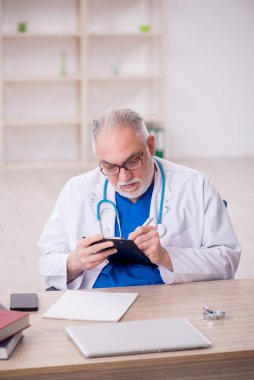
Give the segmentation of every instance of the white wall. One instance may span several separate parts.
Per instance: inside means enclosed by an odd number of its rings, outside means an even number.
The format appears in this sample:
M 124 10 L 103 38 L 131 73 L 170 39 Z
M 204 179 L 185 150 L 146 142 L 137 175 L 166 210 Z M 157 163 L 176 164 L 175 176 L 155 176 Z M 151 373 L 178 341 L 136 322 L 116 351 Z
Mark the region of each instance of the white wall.
M 169 14 L 168 33 L 168 106 L 169 112 L 167 117 L 169 153 L 171 157 L 202 157 L 254 155 L 254 0 L 249 0 L 167 0 Z

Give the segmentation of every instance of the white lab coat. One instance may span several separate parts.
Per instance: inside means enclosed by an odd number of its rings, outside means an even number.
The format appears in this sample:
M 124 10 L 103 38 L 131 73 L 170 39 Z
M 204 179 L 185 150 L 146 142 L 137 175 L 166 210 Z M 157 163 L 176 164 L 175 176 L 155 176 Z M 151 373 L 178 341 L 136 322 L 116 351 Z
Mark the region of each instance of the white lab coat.
M 166 179 L 165 195 L 163 209 L 163 224 L 166 228 L 166 233 L 161 239 L 161 244 L 168 252 L 172 261 L 174 273 L 159 265 L 160 274 L 165 284 L 206 280 L 233 279 L 240 257 L 240 247 L 232 227 L 227 211 L 221 198 L 207 178 L 198 171 L 169 162 L 161 159 Z M 102 199 L 103 189 L 105 178 L 98 168 L 70 179 L 61 192 L 52 214 L 46 224 L 38 244 L 43 252 L 39 264 L 40 272 L 47 286 L 53 286 L 60 289 L 92 288 L 103 267 L 108 264 L 103 263 L 92 269 L 86 270 L 74 280 L 67 284 L 67 253 L 76 251 L 76 244 L 82 237 L 96 234 L 101 232 L 99 223 L 96 218 L 96 210 L 98 202 Z M 150 209 L 150 217 L 154 217 L 152 225 L 156 226 L 161 196 L 161 173 L 157 166 Z M 101 208 L 101 222 L 104 236 L 114 236 L 115 220 L 115 214 L 111 206 L 103 204 Z M 115 201 L 115 191 L 109 182 L 107 192 L 107 199 Z

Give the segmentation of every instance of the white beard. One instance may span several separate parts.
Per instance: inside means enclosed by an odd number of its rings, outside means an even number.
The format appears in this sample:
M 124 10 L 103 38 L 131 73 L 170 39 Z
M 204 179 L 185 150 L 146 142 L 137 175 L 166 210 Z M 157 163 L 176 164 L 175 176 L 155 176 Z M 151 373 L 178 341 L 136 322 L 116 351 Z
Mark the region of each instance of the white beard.
M 148 189 L 152 182 L 154 174 L 154 164 L 152 160 L 152 164 L 148 171 L 148 175 L 146 179 L 144 180 L 139 179 L 141 178 L 134 178 L 126 182 L 120 181 L 118 182 L 116 187 L 115 188 L 115 189 L 120 195 L 130 199 L 137 198 L 138 198 L 144 194 Z M 136 182 L 140 183 L 140 187 L 135 191 L 122 191 L 121 186 L 129 185 L 133 183 L 138 183 Z

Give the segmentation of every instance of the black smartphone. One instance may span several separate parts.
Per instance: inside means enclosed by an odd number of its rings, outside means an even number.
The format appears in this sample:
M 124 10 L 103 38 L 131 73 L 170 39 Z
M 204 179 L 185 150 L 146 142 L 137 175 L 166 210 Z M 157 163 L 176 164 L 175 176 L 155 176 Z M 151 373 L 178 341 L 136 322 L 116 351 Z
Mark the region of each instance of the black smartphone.
M 95 244 L 102 242 L 111 241 L 114 243 L 114 249 L 115 247 L 117 249 L 117 253 L 111 255 L 106 258 L 112 263 L 133 264 L 137 264 L 149 266 L 157 266 L 151 262 L 148 257 L 144 255 L 144 254 L 132 240 L 127 239 L 123 239 L 114 237 L 115 238 L 104 238 L 101 240 L 94 243 Z M 100 251 L 102 252 L 107 251 L 107 249 L 111 249 L 111 247 Z
M 10 297 L 10 308 L 11 310 L 28 311 L 37 311 L 38 309 L 38 295 L 35 293 L 12 293 Z

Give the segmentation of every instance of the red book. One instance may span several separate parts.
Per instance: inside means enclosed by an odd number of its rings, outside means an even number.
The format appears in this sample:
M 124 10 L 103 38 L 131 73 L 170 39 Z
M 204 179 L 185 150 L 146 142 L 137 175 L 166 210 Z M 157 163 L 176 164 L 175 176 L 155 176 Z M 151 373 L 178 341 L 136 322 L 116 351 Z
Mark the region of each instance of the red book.
M 9 310 L 5 309 L 6 310 L 0 310 L 0 342 L 13 335 L 20 331 L 29 326 L 29 313 L 25 312 Z

